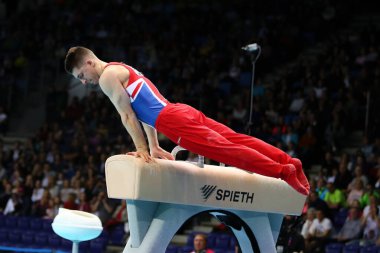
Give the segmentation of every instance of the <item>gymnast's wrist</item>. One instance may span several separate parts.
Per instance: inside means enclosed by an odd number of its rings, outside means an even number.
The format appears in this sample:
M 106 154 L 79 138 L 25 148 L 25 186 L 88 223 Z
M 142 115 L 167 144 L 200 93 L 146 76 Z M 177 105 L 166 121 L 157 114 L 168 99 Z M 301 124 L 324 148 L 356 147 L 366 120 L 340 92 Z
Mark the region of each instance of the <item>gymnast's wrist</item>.
M 160 149 L 160 146 L 158 145 L 149 145 L 149 148 L 151 152 L 152 152 L 156 151 Z
M 148 147 L 144 146 L 140 146 L 142 147 L 136 147 L 136 151 L 141 152 L 148 152 Z

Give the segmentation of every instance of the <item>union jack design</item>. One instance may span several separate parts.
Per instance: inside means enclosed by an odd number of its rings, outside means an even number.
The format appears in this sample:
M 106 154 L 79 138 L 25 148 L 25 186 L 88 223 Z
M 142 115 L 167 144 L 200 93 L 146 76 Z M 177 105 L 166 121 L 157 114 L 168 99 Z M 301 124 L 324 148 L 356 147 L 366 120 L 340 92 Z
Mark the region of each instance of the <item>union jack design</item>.
M 130 84 L 127 88 L 127 92 L 129 95 L 132 103 L 134 101 L 141 89 L 144 84 L 146 85 L 146 84 L 142 78 L 141 78 Z

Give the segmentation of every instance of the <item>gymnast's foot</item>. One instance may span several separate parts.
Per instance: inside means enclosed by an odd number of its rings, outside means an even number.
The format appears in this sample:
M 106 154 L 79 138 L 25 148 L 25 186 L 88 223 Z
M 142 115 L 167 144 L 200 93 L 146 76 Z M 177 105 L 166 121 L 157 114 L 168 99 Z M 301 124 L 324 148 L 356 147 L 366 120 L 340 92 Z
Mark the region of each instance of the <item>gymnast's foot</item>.
M 309 192 L 298 180 L 296 173 L 296 169 L 294 165 L 292 164 L 285 164 L 287 165 L 283 165 L 283 169 L 282 173 L 281 178 L 285 181 L 294 189 L 300 193 L 304 195 L 308 195 L 309 193 Z
M 294 165 L 296 169 L 296 174 L 298 179 L 307 190 L 310 191 L 310 186 L 307 178 L 303 171 L 302 167 L 302 163 L 299 159 L 295 158 L 291 158 L 290 163 Z

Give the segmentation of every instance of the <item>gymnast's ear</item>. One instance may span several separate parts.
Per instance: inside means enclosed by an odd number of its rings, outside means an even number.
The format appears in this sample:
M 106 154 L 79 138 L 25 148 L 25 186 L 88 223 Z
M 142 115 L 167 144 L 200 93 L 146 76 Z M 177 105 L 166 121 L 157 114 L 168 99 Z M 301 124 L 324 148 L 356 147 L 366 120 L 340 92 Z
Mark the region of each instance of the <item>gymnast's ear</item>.
M 87 66 L 88 65 L 94 66 L 95 64 L 95 62 L 91 59 L 87 59 L 86 62 Z

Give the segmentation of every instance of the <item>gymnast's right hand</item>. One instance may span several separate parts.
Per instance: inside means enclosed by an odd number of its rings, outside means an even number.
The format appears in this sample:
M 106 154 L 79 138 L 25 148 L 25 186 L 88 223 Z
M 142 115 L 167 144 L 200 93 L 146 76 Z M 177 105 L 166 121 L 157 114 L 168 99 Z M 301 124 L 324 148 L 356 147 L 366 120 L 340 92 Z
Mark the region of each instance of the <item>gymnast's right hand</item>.
M 150 156 L 149 152 L 146 150 L 139 150 L 132 152 L 128 152 L 127 155 L 131 155 L 137 157 L 137 158 L 141 158 L 146 162 L 151 163 L 149 162 L 154 162 L 154 158 Z

